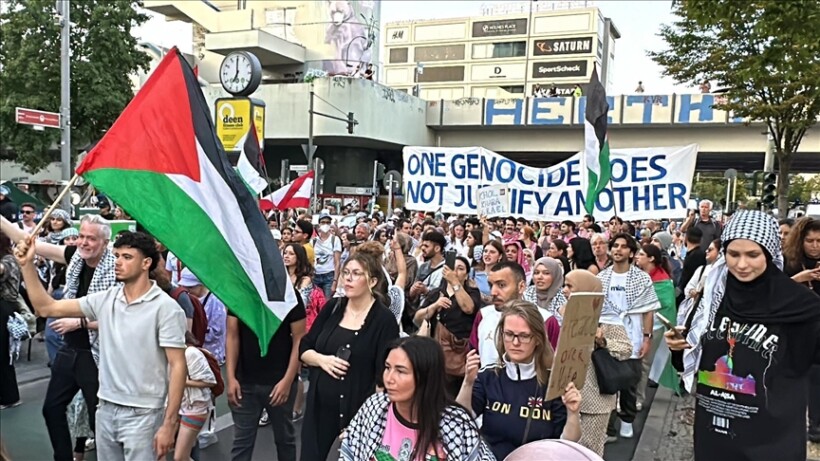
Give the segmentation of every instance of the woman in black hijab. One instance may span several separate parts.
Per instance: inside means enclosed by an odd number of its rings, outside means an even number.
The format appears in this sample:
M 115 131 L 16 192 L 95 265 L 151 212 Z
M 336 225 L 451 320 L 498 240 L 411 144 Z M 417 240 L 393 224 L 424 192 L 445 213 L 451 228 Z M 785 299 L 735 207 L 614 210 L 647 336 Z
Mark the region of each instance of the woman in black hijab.
M 741 211 L 734 216 L 722 233 L 724 257 L 717 262 L 707 281 L 703 297 L 691 320 L 691 327 L 679 326 L 676 330 L 683 333 L 685 339 L 676 338 L 673 330 L 666 334 L 666 342 L 674 354 L 683 354 L 683 380 L 687 388 L 697 396 L 694 437 L 695 460 L 712 460 L 716 459 L 802 461 L 806 459 L 806 435 L 805 424 L 810 366 L 820 363 L 820 297 L 806 287 L 796 283 L 781 271 L 783 261 L 777 224 L 773 218 L 759 211 Z

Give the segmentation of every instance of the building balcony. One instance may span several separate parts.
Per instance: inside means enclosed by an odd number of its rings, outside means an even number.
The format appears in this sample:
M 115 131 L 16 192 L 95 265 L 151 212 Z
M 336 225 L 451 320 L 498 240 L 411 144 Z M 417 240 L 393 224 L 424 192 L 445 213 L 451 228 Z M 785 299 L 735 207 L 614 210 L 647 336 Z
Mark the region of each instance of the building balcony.
M 223 55 L 236 51 L 248 51 L 257 56 L 263 67 L 283 65 L 305 64 L 306 48 L 278 37 L 262 29 L 208 33 L 205 37 L 205 47 L 209 51 Z

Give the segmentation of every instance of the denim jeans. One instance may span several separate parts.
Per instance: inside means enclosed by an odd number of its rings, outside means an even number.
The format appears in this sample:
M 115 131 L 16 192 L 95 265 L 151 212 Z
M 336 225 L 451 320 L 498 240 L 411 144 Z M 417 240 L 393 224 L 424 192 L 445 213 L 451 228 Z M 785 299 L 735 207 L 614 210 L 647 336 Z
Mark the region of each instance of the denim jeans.
M 49 359 L 49 365 L 53 364 L 55 358 L 58 350 L 62 347 L 64 343 L 62 335 L 59 334 L 49 327 L 57 318 L 47 318 L 44 333 L 44 339 Z
M 98 459 L 108 461 L 132 461 L 154 460 L 158 458 L 153 449 L 153 440 L 156 433 L 162 424 L 165 410 L 161 408 L 152 409 L 124 406 L 101 400 L 97 411 L 95 437 L 97 454 Z
M 314 285 L 320 288 L 324 291 L 325 297 L 327 300 L 331 299 L 332 293 L 331 289 L 333 282 L 335 273 L 336 272 L 332 271 L 324 274 L 314 274 Z
M 263 409 L 267 410 L 271 427 L 273 431 L 279 461 L 296 461 L 296 442 L 294 425 L 292 419 L 292 413 L 297 391 L 297 380 L 293 380 L 287 402 L 278 406 L 269 405 L 271 391 L 274 385 L 241 384 L 242 399 L 239 407 L 231 406 L 231 411 L 234 423 L 234 439 L 231 455 L 232 461 L 251 461 L 254 449 L 260 416 Z

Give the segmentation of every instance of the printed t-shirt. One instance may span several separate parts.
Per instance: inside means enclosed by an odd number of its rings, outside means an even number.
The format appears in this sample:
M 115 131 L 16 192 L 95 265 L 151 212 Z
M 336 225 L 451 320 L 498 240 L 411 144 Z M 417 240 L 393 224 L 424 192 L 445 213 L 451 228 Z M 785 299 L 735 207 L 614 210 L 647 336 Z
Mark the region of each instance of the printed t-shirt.
M 439 457 L 435 454 L 425 454 L 414 459 L 410 458 L 415 447 L 415 443 L 418 436 L 418 426 L 402 418 L 395 410 L 395 406 L 391 404 L 388 409 L 386 425 L 381 445 L 377 450 L 371 461 L 437 461 L 445 459 L 440 445 L 436 447 Z

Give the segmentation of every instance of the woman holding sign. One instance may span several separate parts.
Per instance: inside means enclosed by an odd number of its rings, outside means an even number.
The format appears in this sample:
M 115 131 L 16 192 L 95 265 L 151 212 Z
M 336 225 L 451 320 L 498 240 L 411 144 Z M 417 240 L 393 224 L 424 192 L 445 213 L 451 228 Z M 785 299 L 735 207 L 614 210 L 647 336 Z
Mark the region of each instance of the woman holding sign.
M 603 394 L 599 390 L 597 373 L 591 360 L 587 369 L 585 382 L 581 392 L 582 400 L 580 414 L 582 433 L 582 437 L 579 443 L 603 457 L 605 442 L 607 438 L 606 430 L 610 414 L 616 407 L 616 394 Z M 604 310 L 601 314 L 595 341 L 595 349 L 604 348 L 616 359 L 620 361 L 630 359 L 633 347 L 620 316 L 614 310 Z M 588 271 L 580 269 L 572 271 L 566 276 L 564 294 L 568 300 L 573 293 L 603 293 L 602 284 L 598 278 Z M 561 310 L 561 315 L 564 315 L 565 305 Z
M 544 401 L 554 356 L 554 352 L 547 339 L 542 315 L 534 305 L 525 301 L 517 300 L 506 303 L 496 333 L 496 347 L 501 361 L 495 366 L 478 373 L 480 361 L 476 351 L 471 351 L 467 357 L 464 382 L 456 400 L 475 415 L 483 415 L 482 434 L 498 460 L 502 460 L 516 448 L 531 441 L 560 438 L 576 442 L 581 438 L 580 415 L 581 395 L 572 382 L 568 384 L 562 397 Z

